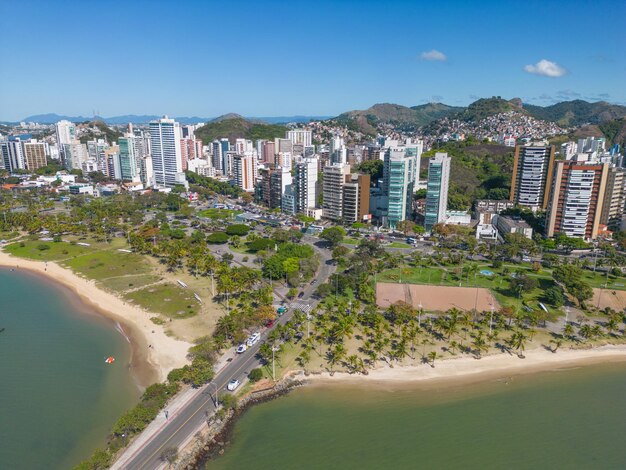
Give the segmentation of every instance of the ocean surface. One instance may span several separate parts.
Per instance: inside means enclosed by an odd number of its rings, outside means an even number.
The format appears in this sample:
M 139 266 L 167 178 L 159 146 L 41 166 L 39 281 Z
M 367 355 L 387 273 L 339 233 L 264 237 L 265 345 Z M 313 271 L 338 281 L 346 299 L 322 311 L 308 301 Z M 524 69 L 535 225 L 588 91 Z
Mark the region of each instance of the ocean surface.
M 296 390 L 288 396 L 251 408 L 236 425 L 231 445 L 222 456 L 207 463 L 209 469 L 429 469 L 586 469 L 626 469 L 626 362 L 493 379 L 478 384 L 441 387 L 410 385 L 381 388 L 347 385 L 314 385 Z
M 131 375 L 128 367 L 131 353 L 130 344 L 116 328 L 115 323 L 98 315 L 67 289 L 34 274 L 23 271 L 0 268 L 0 329 L 5 328 L 0 334 L 0 468 L 13 470 L 62 469 L 70 468 L 89 455 L 97 447 L 104 445 L 107 432 L 120 414 L 137 402 L 140 392 Z M 107 356 L 115 356 L 115 362 L 111 365 L 104 363 Z

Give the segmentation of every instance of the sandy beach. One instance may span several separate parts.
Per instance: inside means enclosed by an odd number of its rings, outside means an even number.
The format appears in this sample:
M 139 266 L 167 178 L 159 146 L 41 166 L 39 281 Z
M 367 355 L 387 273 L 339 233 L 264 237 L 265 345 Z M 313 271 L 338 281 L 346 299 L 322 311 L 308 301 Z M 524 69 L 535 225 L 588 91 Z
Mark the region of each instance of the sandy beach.
M 626 361 L 626 345 L 608 345 L 595 348 L 583 349 L 560 349 L 555 353 L 539 348 L 526 351 L 524 360 L 513 354 L 502 353 L 486 356 L 479 360 L 466 356 L 435 361 L 435 368 L 429 365 L 409 366 L 396 365 L 392 368 L 385 366 L 370 370 L 368 375 L 341 373 L 337 372 L 332 376 L 327 372 L 309 375 L 306 379 L 312 382 L 339 383 L 395 384 L 417 382 L 429 383 L 431 382 L 439 384 L 444 381 L 458 382 L 474 382 L 497 376 L 509 376 L 602 363 Z
M 60 284 L 68 288 L 80 297 L 82 301 L 91 306 L 99 313 L 117 322 L 116 328 L 127 337 L 132 347 L 131 367 L 138 383 L 143 387 L 158 381 L 163 381 L 172 369 L 185 365 L 188 361 L 186 357 L 188 349 L 193 345 L 166 335 L 164 327 L 151 322 L 149 318 L 156 315 L 130 304 L 120 298 L 97 287 L 95 282 L 81 277 L 53 262 L 44 262 L 28 260 L 14 257 L 0 250 L 0 266 L 28 270 Z

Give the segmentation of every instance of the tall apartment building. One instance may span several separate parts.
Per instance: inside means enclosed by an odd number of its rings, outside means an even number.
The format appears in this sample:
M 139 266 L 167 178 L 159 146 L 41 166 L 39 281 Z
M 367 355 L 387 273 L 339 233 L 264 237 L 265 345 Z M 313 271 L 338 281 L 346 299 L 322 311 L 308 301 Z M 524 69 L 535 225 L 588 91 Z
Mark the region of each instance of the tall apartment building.
M 583 238 L 589 240 L 597 238 L 599 230 L 609 170 L 609 163 L 570 161 L 557 161 L 551 187 L 550 197 L 546 219 L 546 236 L 553 236 L 559 232 L 571 237 Z
M 274 141 L 265 141 L 262 143 L 261 158 L 264 163 L 274 163 L 275 156 L 276 152 L 276 145 Z
M 181 155 L 183 170 L 188 170 L 188 161 L 197 158 L 202 158 L 202 141 L 187 137 L 180 140 Z
M 306 213 L 306 209 L 316 207 L 316 188 L 318 177 L 318 163 L 317 158 L 305 158 L 296 163 L 295 168 L 294 195 L 295 193 L 295 213 Z
M 389 147 L 385 152 L 383 170 L 383 193 L 388 197 L 387 216 L 387 224 L 394 229 L 397 223 L 410 217 L 412 210 L 412 201 L 415 184 L 415 177 L 417 173 L 416 166 L 416 155 L 408 152 L 406 147 Z
M 64 145 L 70 144 L 75 140 L 76 136 L 76 129 L 75 125 L 71 122 L 66 120 L 62 120 L 56 123 L 56 139 L 62 161 L 64 161 L 65 156 L 63 152 L 64 152 Z
M 110 178 L 119 180 L 122 179 L 120 160 L 120 150 L 118 145 L 108 147 L 105 151 L 105 160 L 106 164 L 104 173 Z
M 425 214 L 425 220 L 424 225 L 426 230 L 430 231 L 434 225 L 444 221 L 447 207 L 448 194 L 450 175 L 451 158 L 445 153 L 437 153 L 429 160 Z
M 256 160 L 254 157 L 252 152 L 246 152 L 245 155 L 235 155 L 233 158 L 233 169 L 234 183 L 245 191 L 248 192 L 253 192 L 255 187 L 256 169 Z
M 286 132 L 286 138 L 290 140 L 293 145 L 298 145 L 304 147 L 312 145 L 312 131 L 307 129 L 293 129 Z
M 291 140 L 289 139 L 285 139 L 277 138 L 274 140 L 275 146 L 275 151 L 276 153 L 283 152 L 287 152 L 291 154 L 293 151 L 293 144 Z
M 343 218 L 343 187 L 350 175 L 350 165 L 329 165 L 323 168 L 323 217 L 340 222 Z
M 4 141 L 0 142 L 0 150 L 2 154 L 2 160 L 3 168 L 10 172 L 20 169 L 26 169 L 24 154 L 20 139 L 19 139 Z
M 515 151 L 510 198 L 512 202 L 530 208 L 534 211 L 546 209 L 550 198 L 551 184 L 555 160 L 555 146 L 549 146 L 544 142 L 538 142 L 523 146 L 516 146 Z
M 343 186 L 342 219 L 343 223 L 348 224 L 359 222 L 369 219 L 369 203 L 370 175 L 364 174 L 351 174 L 347 179 Z
M 159 120 L 151 121 L 149 125 L 150 133 L 152 163 L 153 167 L 155 185 L 160 186 L 173 186 L 177 184 L 184 183 L 184 177 L 180 144 L 181 134 L 179 123 L 172 119 L 167 118 L 167 116 Z
M 22 142 L 24 161 L 26 169 L 32 171 L 36 169 L 47 165 L 45 143 L 36 141 L 34 138 L 29 141 Z
M 600 223 L 607 226 L 611 231 L 617 231 L 621 229 L 626 203 L 626 168 L 611 166 L 608 171 L 606 188 Z
M 219 140 L 214 140 L 211 144 L 211 149 L 212 165 L 216 170 L 221 171 L 223 170 L 222 161 L 223 163 L 222 156 L 221 145 Z
M 69 170 L 76 169 L 83 170 L 83 164 L 89 160 L 89 153 L 85 144 L 81 144 L 77 139 L 68 144 L 63 144 L 62 148 L 63 162 L 64 167 Z
M 283 197 L 287 191 L 287 188 L 292 185 L 293 181 L 290 170 L 286 168 L 278 167 L 270 173 L 270 208 L 282 208 L 283 204 L 282 201 Z

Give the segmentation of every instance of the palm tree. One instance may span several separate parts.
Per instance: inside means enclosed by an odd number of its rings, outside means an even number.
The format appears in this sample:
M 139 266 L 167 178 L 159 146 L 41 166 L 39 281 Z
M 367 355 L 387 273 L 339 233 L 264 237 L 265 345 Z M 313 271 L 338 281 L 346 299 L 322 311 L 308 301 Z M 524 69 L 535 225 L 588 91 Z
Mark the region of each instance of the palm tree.
M 574 327 L 570 324 L 568 323 L 564 326 L 563 331 L 563 335 L 568 339 L 572 340 L 574 337 Z
M 517 356 L 524 359 L 524 352 L 527 338 L 522 331 L 518 330 L 511 336 L 510 341 L 511 346 L 515 349 L 519 351 Z
M 554 347 L 551 347 L 551 351 L 552 353 L 556 353 L 560 346 L 562 345 L 563 341 L 559 338 L 555 338 L 550 340 L 550 343 L 554 344 Z
M 428 356 L 427 356 L 431 366 L 432 367 L 434 368 L 434 363 L 438 356 L 436 351 L 433 351 L 429 352 Z
M 300 353 L 296 359 L 301 367 L 304 369 L 305 374 L 307 373 L 306 366 L 310 361 L 311 359 L 309 351 L 305 349 Z

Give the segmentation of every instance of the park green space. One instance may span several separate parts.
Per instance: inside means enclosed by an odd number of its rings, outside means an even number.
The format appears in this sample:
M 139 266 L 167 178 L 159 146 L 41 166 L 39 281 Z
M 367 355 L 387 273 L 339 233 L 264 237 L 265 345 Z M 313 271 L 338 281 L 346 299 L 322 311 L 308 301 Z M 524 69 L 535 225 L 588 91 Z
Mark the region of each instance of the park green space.
M 217 220 L 223 220 L 234 219 L 235 216 L 242 213 L 241 211 L 232 210 L 230 209 L 209 208 L 198 212 L 199 216 Z
M 171 318 L 184 318 L 194 316 L 199 311 L 199 305 L 190 289 L 184 289 L 176 285 L 168 283 L 151 286 L 136 290 L 125 294 L 124 297 L 129 301 L 131 301 L 152 312 L 159 313 Z

